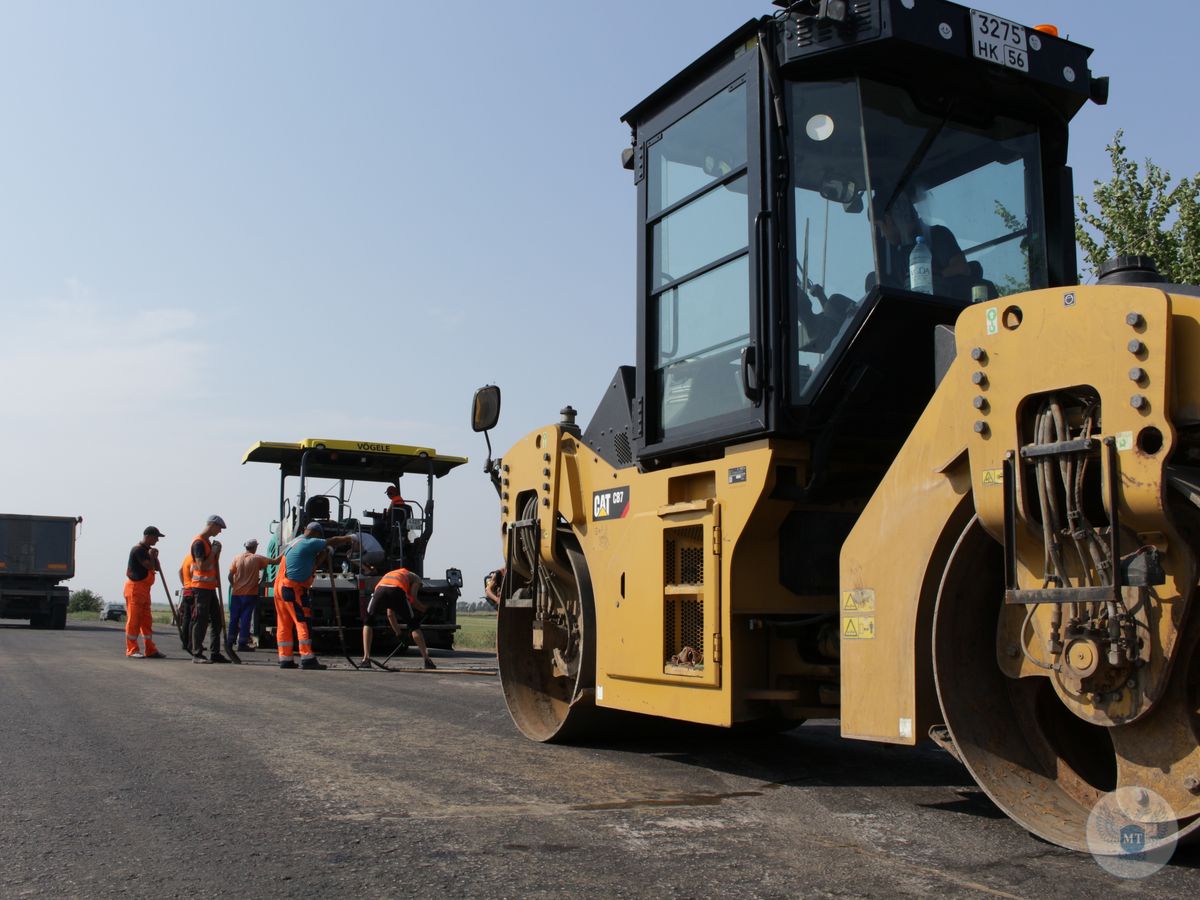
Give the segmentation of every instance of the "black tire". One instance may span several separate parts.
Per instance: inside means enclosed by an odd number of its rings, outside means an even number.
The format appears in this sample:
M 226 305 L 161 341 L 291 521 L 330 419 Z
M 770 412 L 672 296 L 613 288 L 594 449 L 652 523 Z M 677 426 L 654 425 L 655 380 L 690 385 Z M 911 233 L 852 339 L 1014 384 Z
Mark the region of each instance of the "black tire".
M 49 627 L 54 630 L 64 630 L 66 625 L 67 613 L 67 608 L 64 606 L 57 606 L 52 612 L 50 618 Z
M 36 614 L 30 617 L 30 624 L 31 628 L 40 630 L 50 628 L 50 618 L 49 614 Z

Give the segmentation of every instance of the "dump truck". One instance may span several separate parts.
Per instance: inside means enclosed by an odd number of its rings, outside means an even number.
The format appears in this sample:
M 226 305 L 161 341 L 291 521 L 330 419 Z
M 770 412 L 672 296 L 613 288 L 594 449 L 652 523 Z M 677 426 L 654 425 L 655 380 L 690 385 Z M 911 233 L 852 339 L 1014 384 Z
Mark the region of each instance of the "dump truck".
M 1145 824 L 1146 848 L 1200 824 L 1200 611 L 1195 609 L 1200 512 L 1200 289 L 1163 283 L 1148 259 L 1122 258 L 1104 267 L 1097 285 L 1078 284 L 1067 123 L 1086 102 L 1105 103 L 1109 83 L 1089 70 L 1090 49 L 1056 34 L 941 0 L 811 0 L 746 23 L 628 111 L 632 142 L 621 156 L 637 191 L 636 366 L 620 366 L 585 428 L 571 406 L 515 444 L 486 466 L 498 493 L 505 575 L 498 621 L 498 662 L 505 700 L 517 728 L 535 741 L 574 739 L 618 711 L 721 726 L 837 718 L 844 738 L 910 746 L 931 739 L 957 756 L 996 805 L 1031 832 L 1066 848 L 1086 849 L 1088 816 L 1121 790 L 1162 800 Z M 500 389 L 489 385 L 475 394 L 472 427 L 487 434 L 499 417 Z M 572 359 L 542 350 L 547 371 Z
M 279 509 L 272 526 L 281 547 L 302 534 L 309 522 L 319 523 L 326 538 L 349 534 L 370 535 L 383 547 L 384 559 L 367 571 L 340 548 L 331 555 L 329 567 L 317 571 L 311 590 L 312 631 L 315 645 L 325 649 L 344 647 L 355 654 L 362 650 L 361 601 L 369 598 L 381 576 L 394 568 L 405 567 L 423 578 L 419 599 L 429 607 L 421 629 L 429 647 L 453 649 L 462 579 L 460 569 L 447 568 L 444 578 L 425 577 L 425 553 L 434 528 L 434 482 L 469 460 L 437 453 L 435 449 L 384 442 L 309 438 L 298 442 L 258 442 L 248 450 L 242 461 L 277 465 L 280 472 Z M 274 646 L 275 610 L 271 585 L 265 581 L 253 627 L 260 646 Z M 401 655 L 411 643 L 405 625 L 398 639 L 386 623 L 373 626 L 375 647 L 394 647 Z M 406 475 L 423 481 L 424 500 L 403 496 L 402 478 Z M 403 502 L 391 503 L 383 490 L 389 485 L 399 488 Z M 323 491 L 315 490 L 313 480 L 323 480 L 337 486 Z M 288 478 L 295 478 L 295 493 L 289 493 Z M 363 496 L 372 484 L 376 490 Z
M 75 572 L 75 544 L 77 527 L 82 521 L 82 517 L 0 514 L 0 618 L 29 620 L 31 628 L 65 629 L 70 590 L 60 583 L 73 577 Z

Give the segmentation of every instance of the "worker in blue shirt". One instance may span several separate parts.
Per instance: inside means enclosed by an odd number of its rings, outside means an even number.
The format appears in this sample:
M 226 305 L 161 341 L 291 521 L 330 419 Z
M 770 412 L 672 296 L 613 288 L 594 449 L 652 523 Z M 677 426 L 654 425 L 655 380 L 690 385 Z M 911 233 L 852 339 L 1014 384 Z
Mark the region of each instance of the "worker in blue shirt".
M 294 658 L 295 646 L 293 630 L 300 647 L 302 669 L 325 669 L 313 652 L 309 624 L 311 613 L 309 602 L 309 589 L 314 580 L 317 564 L 328 548 L 349 545 L 350 537 L 341 536 L 324 539 L 322 526 L 314 521 L 306 526 L 303 536 L 291 542 L 285 549 L 275 584 L 274 594 L 277 617 L 277 645 L 280 668 L 297 668 Z

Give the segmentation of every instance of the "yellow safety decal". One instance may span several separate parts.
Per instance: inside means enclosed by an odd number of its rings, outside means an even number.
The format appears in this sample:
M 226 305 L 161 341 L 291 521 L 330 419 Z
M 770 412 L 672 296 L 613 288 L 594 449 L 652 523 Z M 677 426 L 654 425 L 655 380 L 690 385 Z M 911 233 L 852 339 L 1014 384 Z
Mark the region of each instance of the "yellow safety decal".
M 875 592 L 871 589 L 862 589 L 843 592 L 841 608 L 845 611 L 864 611 L 873 612 L 875 608 Z
M 986 322 L 986 334 L 990 336 L 998 334 L 998 323 L 999 311 L 998 307 L 991 307 L 986 310 L 985 316 Z
M 1125 431 L 1115 434 L 1115 443 L 1117 451 L 1124 452 L 1133 449 L 1134 443 L 1132 431 Z
M 843 619 L 842 628 L 842 638 L 849 640 L 870 640 L 875 638 L 875 616 L 848 616 Z
M 982 478 L 982 484 L 985 486 L 999 486 L 1003 484 L 1003 468 L 983 469 Z

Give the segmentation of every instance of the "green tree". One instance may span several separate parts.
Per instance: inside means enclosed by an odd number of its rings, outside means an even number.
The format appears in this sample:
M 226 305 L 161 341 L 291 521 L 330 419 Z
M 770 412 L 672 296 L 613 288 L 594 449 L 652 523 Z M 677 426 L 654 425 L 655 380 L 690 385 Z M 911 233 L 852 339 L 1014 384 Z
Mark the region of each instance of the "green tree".
M 1136 163 L 1128 159 L 1122 131 L 1118 130 L 1107 148 L 1113 169 L 1113 177 L 1106 182 L 1094 181 L 1093 206 L 1082 195 L 1076 198 L 1080 216 L 1076 223 L 1076 238 L 1084 256 L 1087 270 L 1094 275 L 1105 260 L 1119 254 L 1139 254 L 1153 257 L 1161 274 L 1171 283 L 1200 284 L 1200 175 L 1183 179 L 1173 186 L 1171 175 L 1147 158 L 1143 172 Z
M 68 612 L 96 612 L 100 610 L 103 598 L 89 589 L 81 589 L 70 594 Z

